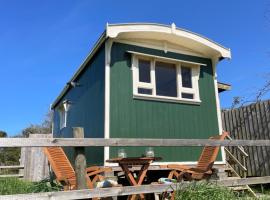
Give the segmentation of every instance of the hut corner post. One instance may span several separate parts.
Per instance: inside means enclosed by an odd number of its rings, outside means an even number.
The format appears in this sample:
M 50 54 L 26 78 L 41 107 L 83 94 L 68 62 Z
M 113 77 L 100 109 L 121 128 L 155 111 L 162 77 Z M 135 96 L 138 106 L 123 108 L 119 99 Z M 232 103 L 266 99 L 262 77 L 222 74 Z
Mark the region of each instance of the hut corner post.
M 86 162 L 85 151 L 85 147 L 76 147 L 74 148 L 75 164 L 75 169 L 76 181 L 76 185 L 78 190 L 83 189 L 87 189 L 86 170 Z M 84 138 L 84 129 L 81 127 L 73 127 L 73 137 L 76 138 Z

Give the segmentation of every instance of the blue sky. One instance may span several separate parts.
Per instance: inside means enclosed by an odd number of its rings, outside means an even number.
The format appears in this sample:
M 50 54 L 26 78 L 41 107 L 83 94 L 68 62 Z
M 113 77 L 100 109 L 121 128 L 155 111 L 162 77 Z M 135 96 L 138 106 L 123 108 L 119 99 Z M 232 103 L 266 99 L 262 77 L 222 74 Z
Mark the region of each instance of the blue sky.
M 232 53 L 232 60 L 223 60 L 218 67 L 219 80 L 232 84 L 232 91 L 221 94 L 221 101 L 222 107 L 229 107 L 234 96 L 251 97 L 266 81 L 265 74 L 270 72 L 270 1 L 250 1 L 238 0 L 218 1 L 214 0 L 198 1 L 191 0 L 187 1 L 94 1 L 81 0 L 76 1 L 70 0 L 60 1 L 30 1 L 0 0 L 0 95 L 0 129 L 7 131 L 9 135 L 17 134 L 24 128 L 31 124 L 41 123 L 50 105 L 89 52 L 92 46 L 104 29 L 106 23 L 143 22 L 152 22 L 168 24 L 174 23 L 179 27 L 184 28 L 203 35 L 231 49 Z

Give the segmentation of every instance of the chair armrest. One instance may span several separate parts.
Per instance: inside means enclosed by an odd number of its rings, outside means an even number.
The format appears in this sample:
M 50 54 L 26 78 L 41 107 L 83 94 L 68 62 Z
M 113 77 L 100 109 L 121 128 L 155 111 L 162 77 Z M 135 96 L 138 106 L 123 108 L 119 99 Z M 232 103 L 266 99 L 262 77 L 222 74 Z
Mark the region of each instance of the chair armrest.
M 205 174 L 209 175 L 212 174 L 212 170 L 205 171 L 195 168 L 191 168 L 187 170 L 184 170 L 185 172 L 193 174 Z
M 94 166 L 86 168 L 86 173 L 93 172 L 101 170 L 103 172 L 112 172 L 112 168 L 108 167 L 103 167 Z
M 86 172 L 89 172 L 98 170 L 101 168 L 98 166 L 90 166 L 92 167 L 88 167 L 86 168 Z
M 192 168 L 190 167 L 185 165 L 175 164 L 171 164 L 167 165 L 168 168 L 181 171 L 186 170 L 188 170 Z
M 87 176 L 91 176 L 102 173 L 107 172 L 112 172 L 112 169 L 110 168 L 101 168 L 95 171 L 90 171 L 88 172 L 87 170 Z

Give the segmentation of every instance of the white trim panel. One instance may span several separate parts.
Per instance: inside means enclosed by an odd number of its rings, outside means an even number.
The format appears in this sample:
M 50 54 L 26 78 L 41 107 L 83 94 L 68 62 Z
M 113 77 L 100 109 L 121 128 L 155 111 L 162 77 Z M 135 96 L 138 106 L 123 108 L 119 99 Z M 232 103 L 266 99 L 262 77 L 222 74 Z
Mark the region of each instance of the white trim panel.
M 207 56 L 202 53 L 196 52 L 187 48 L 185 48 L 179 45 L 175 45 L 171 43 L 162 41 L 150 40 L 151 39 L 146 40 L 140 39 L 131 39 L 127 40 L 121 39 L 116 39 L 115 42 L 137 46 L 154 49 L 160 50 L 166 52 L 164 53 L 170 52 L 182 54 L 187 55 L 195 56 L 197 57 L 208 58 Z
M 212 59 L 212 65 L 214 73 L 214 84 L 215 90 L 216 104 L 217 116 L 218 122 L 219 134 L 221 135 L 223 132 L 222 124 L 221 109 L 219 95 L 218 90 L 218 86 L 217 75 L 216 71 L 218 60 L 216 59 Z M 224 148 L 225 147 L 221 147 L 221 151 L 222 157 L 223 162 L 227 162 L 224 160 L 226 160 L 226 156 Z
M 149 165 L 153 165 L 151 166 L 159 165 L 165 165 L 172 164 L 187 165 L 196 165 L 197 163 L 197 161 L 189 161 L 185 162 L 154 162 Z M 120 166 L 116 163 L 106 163 L 105 167 L 106 166 L 111 167 L 115 167 Z M 214 162 L 214 165 L 222 165 L 227 164 L 223 161 L 218 161 Z
M 105 100 L 104 119 L 104 137 L 105 139 L 109 139 L 110 137 L 110 69 L 111 53 L 111 49 L 113 42 L 111 39 L 108 39 L 105 43 Z M 106 160 L 110 159 L 109 158 L 109 147 L 104 147 L 104 164 L 106 164 Z
M 138 55 L 152 58 L 156 58 L 169 61 L 178 62 L 189 64 L 204 66 L 208 66 L 206 65 L 208 64 L 195 62 L 183 60 L 181 59 L 177 59 L 166 57 L 160 56 L 149 54 L 142 53 L 133 51 L 127 51 L 128 53 Z

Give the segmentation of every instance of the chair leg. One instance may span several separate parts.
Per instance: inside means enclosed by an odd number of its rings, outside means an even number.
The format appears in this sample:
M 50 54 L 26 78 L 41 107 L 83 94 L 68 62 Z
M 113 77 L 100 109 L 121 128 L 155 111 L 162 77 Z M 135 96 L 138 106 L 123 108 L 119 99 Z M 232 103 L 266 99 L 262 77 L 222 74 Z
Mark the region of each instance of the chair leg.
M 177 177 L 177 182 L 178 182 L 182 181 L 186 173 L 187 172 L 183 171 L 179 173 Z
M 173 170 L 169 173 L 168 178 L 171 179 L 174 177 L 176 177 L 177 178 L 179 174 L 176 170 Z
M 159 195 L 158 193 L 154 193 L 154 199 L 156 200 L 160 200 Z
M 168 176 L 169 179 L 172 179 L 174 174 L 174 170 L 170 172 Z
M 175 195 L 176 191 L 173 191 L 171 195 L 171 200 L 175 200 Z

